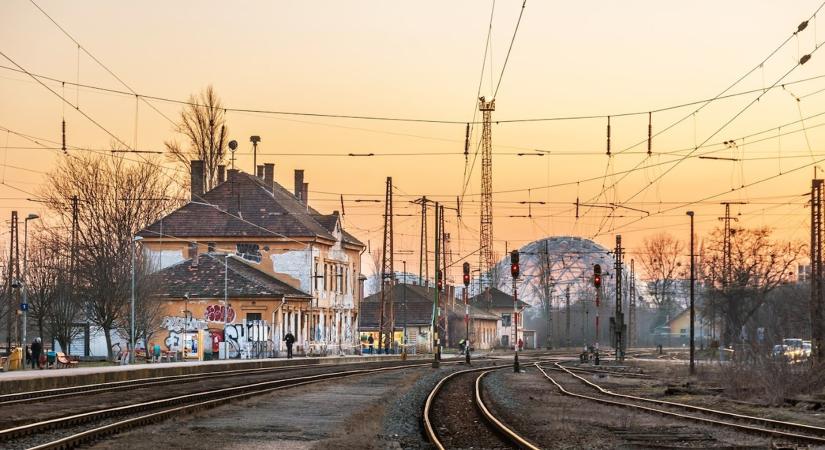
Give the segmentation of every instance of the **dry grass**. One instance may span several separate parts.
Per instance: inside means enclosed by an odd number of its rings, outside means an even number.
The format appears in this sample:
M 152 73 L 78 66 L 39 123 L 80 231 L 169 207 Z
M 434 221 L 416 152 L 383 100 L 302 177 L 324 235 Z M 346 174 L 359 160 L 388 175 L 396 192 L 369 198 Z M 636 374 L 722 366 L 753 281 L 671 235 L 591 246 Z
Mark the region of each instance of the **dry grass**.
M 718 366 L 716 370 L 704 372 L 700 378 L 713 382 L 724 388 L 725 396 L 736 400 L 753 401 L 775 405 L 782 405 L 786 399 L 821 395 L 825 389 L 825 365 L 821 364 L 814 366 L 811 362 L 799 363 L 792 363 L 767 357 L 757 357 L 744 361 L 735 361 Z

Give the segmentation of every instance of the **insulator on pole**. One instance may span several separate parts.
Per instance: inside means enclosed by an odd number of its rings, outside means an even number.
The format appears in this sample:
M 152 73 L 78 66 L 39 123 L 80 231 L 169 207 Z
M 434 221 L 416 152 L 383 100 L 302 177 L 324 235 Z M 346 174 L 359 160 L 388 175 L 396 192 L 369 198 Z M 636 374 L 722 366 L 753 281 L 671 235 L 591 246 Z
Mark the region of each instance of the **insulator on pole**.
M 649 112 L 648 134 L 647 148 L 647 152 L 648 156 L 651 156 L 652 152 L 652 112 Z
M 465 145 L 464 149 L 465 163 L 468 159 L 470 141 L 469 143 L 470 133 L 470 124 L 468 123 L 466 124 L 465 137 Z
M 340 197 L 341 209 L 341 214 L 342 216 L 345 215 L 345 211 L 343 195 L 341 193 Z
M 457 217 L 460 218 L 461 216 L 461 208 L 460 197 L 458 196 L 456 196 L 456 205 Z
M 611 156 L 611 133 L 610 116 L 608 116 L 607 119 L 607 150 L 606 152 L 607 156 Z
M 62 150 L 65 155 L 67 153 L 66 140 L 66 124 L 65 120 L 62 120 Z
M 576 200 L 576 219 L 580 218 L 579 217 L 579 197 L 577 197 Z

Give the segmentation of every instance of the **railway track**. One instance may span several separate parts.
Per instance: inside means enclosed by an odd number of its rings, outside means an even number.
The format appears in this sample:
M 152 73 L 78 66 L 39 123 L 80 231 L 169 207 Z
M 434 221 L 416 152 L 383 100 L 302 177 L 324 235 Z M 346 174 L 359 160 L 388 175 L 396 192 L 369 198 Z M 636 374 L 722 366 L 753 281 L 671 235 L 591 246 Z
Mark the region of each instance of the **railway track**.
M 35 399 L 42 401 L 70 397 L 79 393 L 92 394 L 116 391 L 123 391 L 148 387 L 154 387 L 173 384 L 199 382 L 207 380 L 225 378 L 243 375 L 253 375 L 273 373 L 299 369 L 314 368 L 323 368 L 326 364 L 314 363 L 312 364 L 293 364 L 276 367 L 239 369 L 210 372 L 198 374 L 191 374 L 151 377 L 129 380 L 90 384 L 83 385 L 7 394 L 0 395 L 0 407 L 26 402 Z M 376 364 L 387 363 L 387 361 L 358 361 L 350 364 Z
M 534 444 L 518 434 L 493 414 L 484 402 L 482 382 L 483 378 L 491 371 L 510 368 L 506 366 L 499 368 L 482 367 L 454 372 L 441 379 L 431 391 L 425 403 L 423 414 L 424 429 L 430 442 L 438 449 L 473 446 L 478 447 L 539 449 Z M 470 396 L 475 407 L 457 408 L 458 402 L 466 401 Z M 458 415 L 451 418 L 450 413 Z M 448 422 L 448 417 L 454 420 Z M 450 398 L 441 398 L 442 395 Z
M 411 368 L 430 367 L 428 362 L 374 368 L 342 370 L 326 373 L 250 383 L 244 385 L 174 396 L 161 399 L 108 408 L 101 408 L 83 413 L 36 422 L 0 430 L 0 448 L 20 447 L 42 449 L 67 449 L 97 440 L 103 437 L 141 426 L 231 402 L 283 389 L 342 378 Z M 34 435 L 39 435 L 40 440 L 34 445 L 24 441 Z M 66 429 L 70 430 L 68 435 L 61 431 Z
M 680 403 L 615 393 L 604 388 L 572 372 L 558 363 L 554 363 L 555 369 L 559 370 L 598 392 L 598 396 L 587 395 L 571 391 L 565 388 L 545 370 L 538 361 L 534 365 L 541 371 L 545 378 L 551 382 L 564 394 L 570 396 L 600 403 L 634 409 L 656 414 L 717 426 L 721 426 L 737 430 L 800 442 L 812 444 L 825 445 L 825 428 L 811 425 L 768 419 Z M 692 413 L 677 412 L 672 409 L 678 409 Z M 654 404 L 661 407 L 645 406 L 648 404 Z

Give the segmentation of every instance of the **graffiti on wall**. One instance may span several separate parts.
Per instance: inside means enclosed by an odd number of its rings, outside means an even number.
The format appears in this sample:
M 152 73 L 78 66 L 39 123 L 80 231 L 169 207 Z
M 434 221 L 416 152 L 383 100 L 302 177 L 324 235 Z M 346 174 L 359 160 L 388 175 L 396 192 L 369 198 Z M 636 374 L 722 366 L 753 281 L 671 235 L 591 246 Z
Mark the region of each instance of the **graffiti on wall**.
M 224 322 L 224 314 L 226 310 L 226 322 L 230 323 L 234 322 L 236 315 L 234 309 L 230 306 L 227 310 L 224 305 L 213 304 L 207 306 L 204 314 L 204 320 L 211 322 Z
M 166 316 L 162 318 L 161 328 L 167 330 L 168 334 L 164 342 L 168 350 L 173 351 L 178 351 L 183 348 L 184 338 L 191 341 L 193 337 L 197 335 L 197 331 L 206 328 L 206 322 L 201 320 L 194 319 L 191 314 L 187 312 L 186 316 Z
M 235 324 L 227 325 L 226 329 L 227 357 L 245 359 L 255 354 L 271 337 L 271 326 L 265 321 L 248 321 L 244 320 L 241 324 Z

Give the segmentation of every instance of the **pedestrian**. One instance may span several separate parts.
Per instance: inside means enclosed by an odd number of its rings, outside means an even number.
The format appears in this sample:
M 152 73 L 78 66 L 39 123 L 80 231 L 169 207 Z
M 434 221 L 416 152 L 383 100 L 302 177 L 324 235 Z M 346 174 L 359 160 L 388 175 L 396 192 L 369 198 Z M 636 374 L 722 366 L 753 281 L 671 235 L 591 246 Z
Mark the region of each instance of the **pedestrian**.
M 523 340 L 520 338 L 519 337 L 518 344 L 519 351 L 522 351 L 523 349 Z
M 161 348 L 159 344 L 155 343 L 152 347 L 152 361 L 155 362 L 160 362 L 161 352 Z
M 369 347 L 369 354 L 372 355 L 374 350 L 374 337 L 370 334 L 367 341 L 368 341 Z
M 31 365 L 32 369 L 36 368 L 39 362 L 40 357 L 42 350 L 42 346 L 40 337 L 36 337 L 31 345 Z
M 295 341 L 296 340 L 294 335 L 289 331 L 288 331 L 283 340 L 286 342 L 287 350 L 287 358 L 290 359 L 293 357 L 292 348 Z
M 464 339 L 463 339 L 459 341 L 459 346 L 460 354 L 464 354 L 465 350 L 465 346 L 466 344 Z

